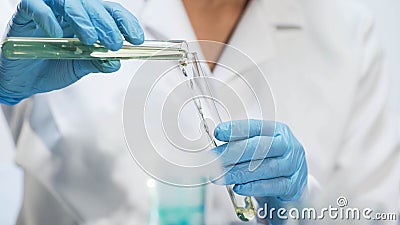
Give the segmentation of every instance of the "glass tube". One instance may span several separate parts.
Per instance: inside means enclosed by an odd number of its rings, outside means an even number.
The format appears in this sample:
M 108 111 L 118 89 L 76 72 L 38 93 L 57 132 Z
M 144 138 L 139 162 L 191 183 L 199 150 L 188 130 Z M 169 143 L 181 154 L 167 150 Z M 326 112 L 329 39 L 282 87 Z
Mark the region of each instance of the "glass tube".
M 204 73 L 201 66 L 196 53 L 189 53 L 187 61 L 181 61 L 181 68 L 184 75 L 189 78 L 189 85 L 192 92 L 193 98 L 193 102 L 199 114 L 200 119 L 202 123 L 203 128 L 207 135 L 211 144 L 212 149 L 213 148 L 217 147 L 217 143 L 214 137 L 213 131 L 206 120 L 211 117 L 218 125 L 222 120 L 215 103 L 210 86 Z M 256 211 L 251 197 L 249 196 L 244 197 L 244 205 L 239 204 L 236 195 L 233 190 L 232 185 L 227 185 L 226 188 L 238 218 L 243 221 L 249 221 L 253 219 L 256 215 Z M 204 107 L 208 107 L 206 111 Z
M 34 38 L 8 37 L 2 43 L 2 53 L 4 57 L 12 59 L 69 59 L 92 60 L 98 59 L 105 60 L 122 60 L 126 59 L 151 60 L 184 60 L 187 56 L 187 51 L 181 47 L 184 41 L 146 41 L 141 45 L 124 44 L 120 50 L 114 51 L 109 50 L 100 44 L 96 43 L 92 45 L 85 45 L 76 38 Z

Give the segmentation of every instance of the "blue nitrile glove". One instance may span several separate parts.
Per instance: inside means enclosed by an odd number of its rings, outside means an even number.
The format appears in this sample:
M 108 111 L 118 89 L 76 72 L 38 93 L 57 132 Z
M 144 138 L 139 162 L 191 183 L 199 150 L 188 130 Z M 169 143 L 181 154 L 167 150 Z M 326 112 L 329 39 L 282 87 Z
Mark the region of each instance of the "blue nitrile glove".
M 8 27 L 7 36 L 12 37 L 77 37 L 84 43 L 89 45 L 98 41 L 111 50 L 117 50 L 122 47 L 124 38 L 133 44 L 141 44 L 144 40 L 143 31 L 135 17 L 127 10 L 119 4 L 110 2 L 104 2 L 100 0 L 22 0 Z M 0 102 L 11 105 L 17 103 L 23 99 L 37 93 L 47 92 L 65 87 L 75 82 L 87 74 L 101 72 L 109 73 L 117 71 L 120 67 L 120 62 L 116 60 L 112 61 L 98 60 L 23 60 L 7 59 L 2 56 L 0 60 Z
M 281 203 L 295 201 L 301 196 L 307 183 L 308 172 L 306 159 L 304 149 L 286 125 L 278 122 L 257 120 L 241 120 L 222 123 L 215 128 L 215 138 L 226 143 L 217 147 L 213 150 L 218 154 L 226 172 L 223 183 L 227 185 L 234 185 L 233 190 L 240 195 L 254 196 L 258 201 L 261 208 L 266 203 L 276 207 Z

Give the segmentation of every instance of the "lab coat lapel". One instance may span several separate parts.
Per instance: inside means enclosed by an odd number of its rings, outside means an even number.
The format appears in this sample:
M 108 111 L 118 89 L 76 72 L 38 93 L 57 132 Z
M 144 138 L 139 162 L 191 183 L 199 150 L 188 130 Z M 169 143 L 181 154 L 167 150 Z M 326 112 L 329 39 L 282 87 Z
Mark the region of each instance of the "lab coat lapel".
M 304 25 L 304 19 L 301 8 L 298 1 L 294 0 L 252 0 L 249 4 L 242 18 L 230 40 L 229 45 L 235 48 L 233 51 L 241 51 L 252 60 L 238 59 L 237 54 L 232 54 L 232 48 L 227 48 L 221 55 L 219 62 L 230 67 L 240 74 L 253 67 L 269 61 L 273 59 L 277 53 L 276 43 L 277 33 L 289 30 L 297 32 L 302 32 Z M 214 74 L 220 73 L 221 67 L 216 67 Z
M 252 60 L 241 60 L 236 57 L 239 54 L 232 54 L 232 51 L 227 50 L 222 53 L 219 62 L 227 66 L 232 66 L 235 71 L 241 73 L 255 66 L 254 64 L 258 65 L 273 59 L 277 52 L 275 40 L 277 33 L 289 30 L 296 32 L 301 32 L 304 28 L 304 18 L 301 6 L 299 0 L 251 0 L 244 14 L 228 44 L 233 47 L 234 51 L 241 51 Z M 140 16 L 142 25 L 151 38 L 168 40 L 169 39 L 196 40 L 196 36 L 191 25 L 181 0 L 146 0 Z M 199 52 L 200 58 L 203 58 L 199 47 L 193 44 L 194 49 Z M 220 69 L 217 65 L 214 74 L 218 73 Z
M 143 8 L 141 15 L 141 19 L 142 25 L 147 33 L 151 35 L 155 39 L 159 39 L 168 40 L 172 39 L 177 40 L 196 40 L 196 37 L 192 28 L 184 7 L 180 0 L 147 0 Z
M 280 1 L 272 0 L 263 0 L 262 3 L 263 10 L 268 13 L 270 21 L 277 31 L 284 30 L 300 30 L 298 31 L 304 30 L 305 23 L 305 19 L 303 9 L 301 6 L 301 0 L 278 0 Z

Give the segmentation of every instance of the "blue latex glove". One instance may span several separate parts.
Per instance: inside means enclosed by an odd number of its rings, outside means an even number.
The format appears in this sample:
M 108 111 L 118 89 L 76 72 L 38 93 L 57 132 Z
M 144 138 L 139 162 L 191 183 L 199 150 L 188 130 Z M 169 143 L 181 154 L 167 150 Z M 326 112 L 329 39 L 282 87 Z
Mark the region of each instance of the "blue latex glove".
M 117 50 L 122 47 L 124 38 L 133 44 L 141 44 L 144 40 L 143 31 L 135 17 L 127 10 L 117 3 L 105 2 L 98 0 L 22 0 L 8 27 L 7 36 L 18 37 L 77 37 L 84 43 L 89 45 L 98 41 L 111 50 Z M 91 60 L 10 60 L 0 56 L 0 102 L 11 105 L 17 103 L 23 99 L 37 93 L 47 92 L 65 87 L 75 82 L 89 73 L 103 72 L 108 73 L 117 71 L 120 67 L 120 61 Z
M 276 206 L 276 202 L 281 202 L 296 201 L 302 194 L 307 183 L 308 172 L 304 149 L 286 125 L 281 123 L 269 121 L 255 120 L 241 120 L 222 123 L 215 128 L 215 138 L 226 143 L 217 147 L 213 150 L 218 154 L 226 172 L 223 183 L 227 185 L 234 185 L 233 189 L 238 195 L 255 196 L 261 206 L 269 200 L 271 204 Z

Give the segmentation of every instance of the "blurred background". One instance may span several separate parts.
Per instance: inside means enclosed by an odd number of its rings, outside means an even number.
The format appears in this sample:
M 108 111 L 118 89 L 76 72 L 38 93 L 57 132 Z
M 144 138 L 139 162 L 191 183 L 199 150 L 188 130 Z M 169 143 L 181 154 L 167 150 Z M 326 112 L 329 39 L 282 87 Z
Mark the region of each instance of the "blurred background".
M 392 81 L 390 90 L 391 106 L 397 117 L 397 122 L 400 127 L 400 0 L 355 0 L 366 6 L 376 16 L 376 27 L 380 35 L 381 42 L 385 52 L 386 58 L 386 67 Z M 16 219 L 23 195 L 23 173 L 14 163 L 14 154 L 12 141 L 7 131 L 7 127 L 3 115 L 0 111 L 0 202 L 0 225 L 7 225 L 15 224 Z M 10 12 L 13 12 L 16 4 L 19 0 L 3 0 L 5 4 L 2 4 L 2 7 L 8 7 Z M 0 20 L 0 30 L 4 31 L 10 16 L 1 15 Z

